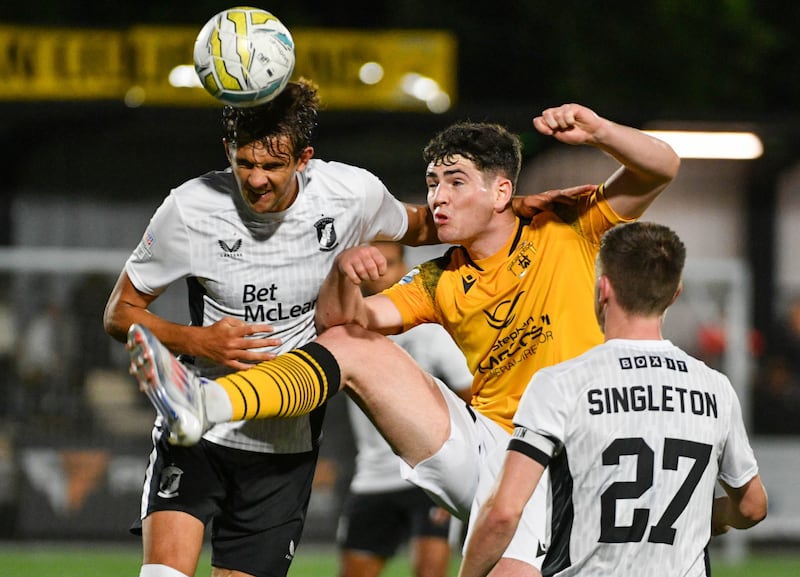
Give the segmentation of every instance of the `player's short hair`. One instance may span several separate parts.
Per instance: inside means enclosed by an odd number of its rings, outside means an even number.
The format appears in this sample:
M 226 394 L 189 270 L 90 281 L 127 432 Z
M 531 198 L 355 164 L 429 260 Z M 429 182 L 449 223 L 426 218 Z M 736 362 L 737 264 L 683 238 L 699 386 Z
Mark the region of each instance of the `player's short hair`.
M 223 135 L 226 142 L 234 148 L 257 142 L 261 143 L 273 153 L 285 151 L 286 143 L 291 146 L 290 154 L 296 160 L 305 148 L 310 146 L 315 131 L 320 103 L 317 86 L 309 80 L 302 78 L 296 82 L 289 82 L 276 98 L 267 103 L 252 107 L 242 107 L 224 106 L 222 114 Z
M 512 181 L 515 191 L 522 162 L 522 145 L 519 137 L 500 125 L 491 123 L 479 123 L 467 121 L 452 125 L 440 132 L 432 138 L 423 150 L 423 158 L 426 164 L 451 164 L 457 155 L 469 160 L 482 172 L 500 174 Z
M 680 285 L 686 256 L 685 246 L 676 233 L 666 226 L 657 223 L 640 221 L 618 225 L 606 232 L 602 238 L 598 259 L 601 273 L 607 276 L 613 288 L 618 302 L 623 309 L 633 314 L 652 315 L 662 314 L 672 302 Z

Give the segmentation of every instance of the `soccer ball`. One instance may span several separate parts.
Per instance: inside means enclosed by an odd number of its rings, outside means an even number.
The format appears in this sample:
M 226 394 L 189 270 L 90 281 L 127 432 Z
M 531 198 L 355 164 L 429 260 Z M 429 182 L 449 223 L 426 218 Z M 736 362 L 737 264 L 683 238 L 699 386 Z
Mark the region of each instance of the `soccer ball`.
M 198 35 L 194 47 L 194 66 L 203 86 L 210 94 L 225 104 L 240 107 L 254 106 L 268 102 L 277 96 L 290 80 L 295 64 L 294 42 L 288 29 L 273 15 L 265 10 L 249 7 L 235 7 L 218 13 L 207 22 Z

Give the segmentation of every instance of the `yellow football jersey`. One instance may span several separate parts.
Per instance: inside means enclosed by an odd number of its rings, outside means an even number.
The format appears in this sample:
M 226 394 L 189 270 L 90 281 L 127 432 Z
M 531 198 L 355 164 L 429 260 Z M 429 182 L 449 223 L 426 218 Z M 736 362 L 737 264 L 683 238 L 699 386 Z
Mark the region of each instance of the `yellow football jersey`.
M 445 255 L 415 267 L 398 283 L 384 292 L 401 311 L 405 330 L 424 322 L 440 323 L 450 333 L 463 352 L 474 375 L 471 404 L 475 409 L 512 431 L 512 420 L 522 394 L 533 374 L 539 369 L 571 358 L 602 342 L 603 338 L 594 314 L 594 267 L 600 240 L 605 231 L 626 220 L 616 214 L 604 198 L 602 185 L 570 206 L 558 205 L 555 211 L 538 213 L 532 221 L 518 220 L 516 232 L 503 249 L 488 258 L 473 261 L 462 247 L 451 248 Z

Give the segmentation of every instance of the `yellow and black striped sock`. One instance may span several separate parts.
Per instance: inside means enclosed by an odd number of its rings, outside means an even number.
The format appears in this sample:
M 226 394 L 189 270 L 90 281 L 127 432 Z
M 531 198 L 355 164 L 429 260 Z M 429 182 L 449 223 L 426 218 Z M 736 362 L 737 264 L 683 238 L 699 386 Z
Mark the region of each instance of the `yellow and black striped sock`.
M 232 421 L 277 417 L 291 417 L 307 414 L 324 403 L 339 390 L 340 372 L 337 361 L 330 352 L 321 345 L 313 342 L 281 355 L 271 361 L 263 362 L 249 369 L 215 379 L 227 392 L 233 408 Z

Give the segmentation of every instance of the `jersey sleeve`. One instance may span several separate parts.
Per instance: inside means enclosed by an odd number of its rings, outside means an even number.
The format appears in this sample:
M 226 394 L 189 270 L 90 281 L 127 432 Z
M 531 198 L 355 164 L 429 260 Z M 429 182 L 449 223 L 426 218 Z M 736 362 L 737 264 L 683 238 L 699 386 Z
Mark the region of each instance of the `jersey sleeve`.
M 363 180 L 365 195 L 364 218 L 361 242 L 368 242 L 378 237 L 387 240 L 400 240 L 406 233 L 408 226 L 408 214 L 404 204 L 394 197 L 380 180 L 376 176 L 365 170 L 359 170 Z
M 435 284 L 431 285 L 429 276 L 426 272 L 429 262 L 412 269 L 396 284 L 383 291 L 383 294 L 390 298 L 400 312 L 403 322 L 403 332 L 423 323 L 435 323 L 442 324 L 434 304 Z
M 169 195 L 155 212 L 148 225 L 140 242 L 126 262 L 125 269 L 132 283 L 138 290 L 151 295 L 158 294 L 178 279 L 189 276 L 191 269 L 191 254 L 189 235 L 174 196 Z
M 719 469 L 719 478 L 731 487 L 737 488 L 743 486 L 758 473 L 757 463 L 747 435 L 741 412 L 741 407 L 737 396 L 734 393 L 731 405 L 731 418 L 728 435 L 720 458 Z
M 571 224 L 584 238 L 593 244 L 598 244 L 606 231 L 618 224 L 629 222 L 636 220 L 622 217 L 615 212 L 606 198 L 604 185 L 601 184 L 593 191 L 578 198 L 578 202 L 574 205 L 560 205 L 555 208 L 556 214 L 566 222 Z
M 558 452 L 563 445 L 569 416 L 569 411 L 572 405 L 562 393 L 564 389 L 555 384 L 545 368 L 535 374 L 522 396 L 513 421 L 516 428 L 507 448 L 527 455 L 546 467 L 550 458 Z M 547 394 L 536 395 L 534 391 L 547 391 Z

